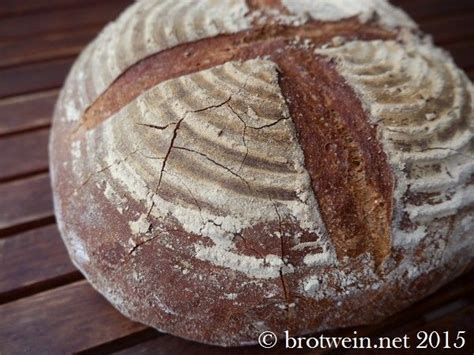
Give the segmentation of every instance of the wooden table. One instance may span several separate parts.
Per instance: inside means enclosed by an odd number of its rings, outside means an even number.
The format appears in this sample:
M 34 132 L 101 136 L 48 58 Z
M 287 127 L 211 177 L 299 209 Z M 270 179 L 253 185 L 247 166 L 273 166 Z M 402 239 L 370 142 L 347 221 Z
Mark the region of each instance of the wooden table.
M 65 76 L 78 53 L 104 25 L 129 4 L 130 0 L 1 0 L 0 5 L 0 354 L 89 353 L 120 352 L 124 354 L 253 354 L 261 352 L 258 347 L 227 350 L 197 344 L 164 334 L 128 320 L 120 314 L 92 289 L 70 262 L 55 225 L 48 171 L 47 146 L 52 109 Z M 463 276 L 407 310 L 376 326 L 358 328 L 359 334 L 397 336 L 405 334 L 415 335 L 419 329 L 457 332 L 464 329 L 474 338 L 474 306 L 469 296 L 474 291 L 473 273 Z M 406 9 L 421 25 L 426 32 L 433 34 L 438 44 L 449 50 L 459 65 L 474 79 L 474 0 L 397 0 L 396 4 Z M 474 345 L 472 339 L 461 353 L 472 354 Z M 352 334 L 352 329 L 337 331 L 332 334 Z

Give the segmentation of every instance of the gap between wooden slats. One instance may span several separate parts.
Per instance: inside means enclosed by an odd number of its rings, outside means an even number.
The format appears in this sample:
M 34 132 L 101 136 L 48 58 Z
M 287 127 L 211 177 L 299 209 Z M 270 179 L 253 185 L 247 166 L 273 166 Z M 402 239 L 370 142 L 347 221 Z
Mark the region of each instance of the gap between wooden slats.
M 103 25 L 107 22 L 116 18 L 123 10 L 128 5 L 132 3 L 130 0 L 118 0 L 114 1 L 101 1 L 86 7 L 75 7 L 60 9 L 53 9 L 39 13 L 29 13 L 22 15 L 5 17 L 0 20 L 0 41 L 8 41 L 22 39 L 30 39 L 43 34 L 52 33 L 58 33 L 74 29 L 85 28 L 91 26 Z
M 81 7 L 92 6 L 102 0 L 24 0 L 20 1 L 16 0 L 2 0 L 0 3 L 0 17 L 11 16 L 28 13 L 35 13 L 60 9 L 72 7 Z M 116 0 L 107 0 L 113 2 Z
M 79 281 L 74 283 L 47 291 L 0 306 L 0 326 L 1 352 L 7 354 L 38 354 L 75 353 L 144 331 L 147 327 L 127 319 L 116 310 L 85 281 Z
M 2 55 L 0 58 L 0 68 L 4 68 L 10 66 L 68 57 L 77 55 L 83 48 L 87 44 L 96 36 L 103 26 L 99 25 L 84 29 L 80 29 L 71 31 L 54 34 L 49 34 L 37 37 L 33 41 L 29 38 L 16 41 L 0 42 L 0 51 Z
M 193 342 L 168 335 L 163 335 L 161 337 L 144 342 L 124 350 L 117 352 L 116 355 L 146 355 L 150 354 L 157 355 L 182 354 L 205 355 L 260 355 L 265 353 L 261 346 L 253 346 L 226 348 L 222 348 Z M 291 350 L 285 349 L 281 343 L 267 352 L 274 355 L 297 354 L 320 354 L 322 353 L 318 348 L 318 353 L 308 348 L 297 350 Z
M 46 173 L 39 175 L 7 183 L 0 185 L 0 238 L 5 237 L 31 229 L 53 223 L 55 222 L 49 175 Z
M 0 98 L 17 95 L 31 93 L 36 91 L 53 89 L 61 86 L 75 58 L 70 58 L 58 59 L 50 61 L 23 65 L 0 69 Z
M 473 12 L 452 16 L 445 16 L 424 22 L 420 26 L 423 31 L 433 36 L 437 44 L 442 46 L 447 44 L 451 44 L 458 41 L 463 41 L 471 39 L 474 39 L 474 12 Z
M 0 304 L 24 297 L 52 288 L 82 279 L 82 274 L 72 265 L 55 223 L 15 235 L 15 237 L 0 239 L 0 271 Z
M 30 175 L 31 173 L 44 172 L 48 171 L 48 152 L 49 128 L 48 128 L 33 131 L 10 136 L 0 139 L 0 150 L 2 157 L 0 160 L 0 183 L 4 183 L 21 177 Z
M 443 48 L 447 50 L 452 56 L 458 66 L 465 69 L 468 72 L 474 68 L 474 39 L 469 40 L 464 40 L 443 46 Z M 473 77 L 470 78 L 473 80 Z
M 27 132 L 36 129 L 46 128 L 50 126 L 54 107 L 59 93 L 57 89 L 39 92 L 27 95 L 23 95 L 0 100 L 0 143 L 2 138 L 10 135 Z
M 421 22 L 431 18 L 436 18 L 459 14 L 463 14 L 474 11 L 474 1 L 470 0 L 457 0 L 453 1 L 445 0 L 391 0 L 390 2 L 394 5 L 400 7 L 412 16 L 416 21 Z
M 71 7 L 90 7 L 100 2 L 100 0 L 24 0 L 20 1 L 16 0 L 3 0 L 0 4 L 0 17 L 9 16 L 28 13 L 32 12 L 36 13 Z M 444 15 L 451 13 L 465 12 L 467 10 L 474 9 L 474 3 L 470 0 L 458 0 L 454 1 L 438 0 L 391 0 L 390 2 L 397 6 L 401 6 L 408 12 L 419 18 Z M 117 2 L 114 0 L 107 0 L 110 2 Z

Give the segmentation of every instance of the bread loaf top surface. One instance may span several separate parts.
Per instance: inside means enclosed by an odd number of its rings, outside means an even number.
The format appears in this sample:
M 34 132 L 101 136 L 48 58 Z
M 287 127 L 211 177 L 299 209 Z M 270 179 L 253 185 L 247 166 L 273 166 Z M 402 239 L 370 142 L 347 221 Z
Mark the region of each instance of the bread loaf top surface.
M 310 20 L 329 21 L 336 21 L 357 16 L 363 23 L 373 20 L 373 16 L 377 16 L 376 21 L 387 28 L 402 26 L 412 28 L 417 26 L 401 11 L 389 5 L 385 0 L 375 0 L 353 1 L 349 0 L 325 1 L 283 1 L 280 6 L 281 10 L 275 9 L 269 10 L 264 7 L 259 10 L 251 9 L 244 0 L 203 0 L 199 1 L 187 0 L 182 1 L 166 0 L 157 2 L 156 0 L 140 0 L 131 6 L 115 21 L 109 24 L 101 33 L 83 52 L 75 64 L 69 76 L 70 82 L 65 85 L 64 99 L 67 103 L 63 117 L 68 120 L 78 120 L 87 108 L 93 102 L 130 66 L 151 55 L 178 45 L 216 36 L 235 33 L 251 29 L 254 23 L 265 23 L 271 21 L 288 26 L 300 26 Z M 80 85 L 80 82 L 88 82 L 87 86 Z M 255 1 L 254 7 L 258 7 L 259 1 Z M 82 78 L 77 83 L 74 78 Z
M 73 260 L 95 287 L 126 315 L 162 330 L 200 341 L 230 345 L 253 342 L 260 331 L 290 329 L 301 334 L 316 330 L 372 322 L 413 302 L 466 269 L 474 256 L 473 229 L 473 85 L 448 56 L 419 33 L 415 24 L 400 10 L 381 0 L 296 1 L 244 0 L 166 1 L 142 0 L 131 6 L 87 47 L 73 67 L 57 104 L 51 143 L 52 180 L 58 224 Z M 353 310 L 371 307 L 364 315 Z

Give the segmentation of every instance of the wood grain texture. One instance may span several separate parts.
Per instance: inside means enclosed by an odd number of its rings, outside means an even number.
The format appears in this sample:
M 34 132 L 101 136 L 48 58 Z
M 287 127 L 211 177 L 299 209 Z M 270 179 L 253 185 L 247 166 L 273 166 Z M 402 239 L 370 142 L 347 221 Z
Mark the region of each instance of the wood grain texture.
M 474 20 L 474 11 L 451 16 L 444 16 L 427 21 L 422 24 L 421 29 L 427 33 L 433 35 L 435 41 L 438 45 L 442 45 L 462 40 L 472 39 L 474 36 L 474 28 L 473 24 Z
M 4 97 L 29 93 L 36 91 L 52 89 L 61 86 L 75 58 L 67 58 L 65 59 L 58 59 L 51 61 L 29 64 L 13 67 L 0 69 L 0 97 Z
M 0 220 L 0 236 L 10 234 L 14 231 L 19 229 L 26 228 L 54 220 L 53 208 L 49 174 L 42 174 L 37 176 L 0 185 Z
M 130 334 L 145 329 L 144 326 L 130 321 L 121 315 L 84 281 L 80 281 L 75 283 L 48 291 L 23 299 L 0 306 L 0 353 L 5 354 L 53 354 L 78 352 Z
M 37 92 L 32 94 L 13 97 L 11 98 L 0 100 L 0 137 L 39 128 L 49 127 L 51 120 L 54 107 L 58 94 L 58 90 L 49 90 L 51 91 Z M 40 147 L 38 149 L 44 149 Z
M 466 341 L 466 343 L 462 349 L 462 352 L 466 354 L 472 354 L 474 351 L 474 340 L 472 336 L 474 329 L 474 325 L 472 321 L 474 318 L 474 304 L 466 299 L 453 302 L 433 312 L 433 314 L 440 314 L 440 316 L 425 321 L 419 328 L 405 329 L 400 329 L 399 334 L 407 334 L 412 339 L 417 339 L 418 333 L 421 329 L 429 334 L 436 331 L 441 337 L 441 344 L 438 349 L 444 347 L 445 332 L 449 332 L 449 344 L 453 352 L 458 351 L 452 346 L 456 339 L 458 332 L 466 332 L 462 334 Z M 457 343 L 460 344 L 459 340 Z
M 474 11 L 474 3 L 470 0 L 458 0 L 454 1 L 440 0 L 391 0 L 392 4 L 399 6 L 414 18 L 417 22 L 422 23 L 428 19 L 438 17 L 444 17 L 455 14 L 461 14 Z
M 12 0 L 3 0 L 0 4 L 0 16 L 11 16 L 28 12 L 36 12 L 60 8 L 69 7 L 80 7 L 93 5 L 98 0 L 26 0 L 22 1 Z M 110 0 L 108 1 L 112 2 L 115 0 Z
M 0 140 L 0 151 L 4 155 L 0 161 L 0 182 L 5 182 L 32 172 L 46 171 L 48 169 L 47 158 L 48 155 L 47 148 L 49 136 L 49 128 L 33 131 L 6 137 Z
M 50 10 L 39 13 L 28 13 L 3 18 L 0 23 L 0 41 L 24 39 L 29 37 L 48 33 L 63 32 L 93 26 L 103 25 L 107 22 L 114 19 L 126 6 L 130 4 L 130 0 L 117 0 L 115 1 L 97 1 L 90 6 L 65 8 L 54 8 Z
M 100 25 L 84 29 L 80 28 L 78 30 L 62 33 L 44 34 L 46 35 L 36 36 L 34 42 L 29 38 L 22 39 L 14 41 L 0 42 L 0 50 L 2 53 L 0 60 L 0 67 L 4 67 L 26 63 L 48 60 L 75 55 L 77 55 L 84 46 L 95 36 L 102 26 Z
M 370 326 L 356 328 L 359 334 L 370 336 L 376 336 L 388 333 L 402 327 L 409 329 L 413 329 L 419 327 L 425 317 L 433 312 L 442 308 L 443 306 L 462 299 L 468 299 L 470 294 L 474 291 L 474 273 L 470 272 L 460 277 L 449 284 L 444 286 L 434 294 L 429 296 L 415 304 L 403 312 L 399 313 L 380 323 Z
M 444 47 L 452 56 L 457 64 L 467 72 L 470 70 L 474 69 L 474 54 L 473 56 L 474 48 L 474 39 L 469 40 L 465 40 L 458 42 L 451 43 L 444 46 Z
M 10 238 L 0 239 L 0 280 L 0 304 L 16 297 L 46 288 L 44 286 L 51 287 L 52 282 L 58 282 L 59 279 L 65 280 L 70 280 L 71 276 L 77 278 L 79 274 L 75 267 L 71 263 L 57 229 L 56 225 L 51 225 L 21 233 Z
M 260 346 L 249 346 L 237 348 L 236 347 L 224 348 L 196 343 L 168 335 L 164 335 L 162 336 L 117 352 L 117 355 L 157 355 L 180 354 L 207 355 L 247 355 L 268 354 L 279 355 L 288 354 L 288 350 L 286 350 L 282 344 L 270 350 L 266 351 Z M 312 349 L 305 349 L 298 351 L 292 351 L 291 354 L 316 354 Z

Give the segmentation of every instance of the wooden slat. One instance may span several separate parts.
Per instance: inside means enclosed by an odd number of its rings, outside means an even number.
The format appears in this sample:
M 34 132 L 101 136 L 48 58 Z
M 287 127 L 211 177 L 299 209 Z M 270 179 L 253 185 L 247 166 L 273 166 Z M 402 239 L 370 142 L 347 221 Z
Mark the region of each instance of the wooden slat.
M 419 353 L 438 354 L 443 353 L 447 354 L 451 353 L 458 354 L 472 354 L 474 350 L 474 343 L 472 339 L 472 333 L 474 330 L 473 315 L 473 305 L 468 306 L 463 306 L 430 322 L 423 322 L 423 320 L 419 320 L 419 324 L 417 328 L 396 328 L 389 332 L 371 337 L 373 340 L 373 344 L 377 343 L 377 337 L 381 336 L 390 338 L 401 337 L 407 334 L 409 341 L 410 349 L 405 351 L 400 350 L 393 353 Z M 417 337 L 418 331 L 426 331 L 428 334 L 435 330 L 440 336 L 442 341 L 437 349 L 415 349 L 420 342 Z M 464 335 L 466 342 L 465 346 L 461 349 L 454 349 L 452 345 L 456 341 L 457 332 L 461 330 L 467 331 Z M 449 332 L 449 343 L 452 349 L 443 349 L 446 330 Z M 349 350 L 343 354 L 361 354 L 360 350 Z
M 410 339 L 413 339 L 413 344 L 419 344 L 417 337 L 419 331 L 422 330 L 429 334 L 432 332 L 437 332 L 440 336 L 442 340 L 440 345 L 438 351 L 442 349 L 447 352 L 450 350 L 443 349 L 445 342 L 445 333 L 443 332 L 449 331 L 449 345 L 453 353 L 468 354 L 474 354 L 474 339 L 473 335 L 474 331 L 474 306 L 472 303 L 467 306 L 459 307 L 457 311 L 448 314 L 444 316 L 425 323 L 419 329 L 412 329 L 406 332 Z M 457 351 L 453 346 L 459 331 L 464 331 L 466 332 L 462 335 L 466 341 L 465 345 Z
M 145 329 L 145 326 L 128 320 L 117 311 L 101 296 L 88 285 L 86 281 L 80 281 L 75 283 L 48 291 L 23 299 L 0 306 L 0 353 L 11 354 L 53 354 L 77 352 L 86 349 L 126 336 Z
M 27 39 L 48 33 L 54 33 L 73 30 L 83 29 L 87 27 L 94 26 L 103 25 L 107 22 L 115 19 L 118 15 L 127 5 L 131 4 L 131 0 L 116 0 L 114 1 L 101 1 L 85 7 L 77 7 L 58 9 L 43 12 L 39 15 L 35 13 L 28 13 L 23 15 L 6 17 L 0 21 L 0 41 L 4 41 L 22 38 Z
M 284 349 L 284 347 L 280 345 L 270 350 L 266 351 L 261 347 L 257 345 L 237 348 L 225 348 L 196 343 L 168 335 L 164 335 L 121 351 L 116 353 L 118 355 L 158 355 L 181 354 L 206 355 L 246 355 L 269 354 L 281 355 L 286 354 L 317 354 L 315 351 L 307 348 L 296 352 L 291 350 Z
M 4 303 L 13 299 L 50 287 L 59 283 L 70 282 L 70 280 L 80 278 L 79 273 L 71 263 L 64 245 L 57 229 L 55 224 L 28 231 L 8 238 L 0 239 L 0 284 L 0 303 Z
M 444 339 L 444 332 L 448 331 L 450 335 L 450 344 L 454 343 L 458 331 L 463 330 L 467 332 L 464 335 L 467 341 L 465 346 L 456 353 L 472 354 L 474 343 L 472 340 L 472 332 L 474 332 L 474 325 L 472 316 L 473 306 L 472 302 L 465 298 L 460 298 L 439 306 L 435 309 L 422 316 L 414 315 L 409 322 L 398 324 L 394 324 L 381 333 L 380 329 L 369 336 L 375 340 L 379 337 L 387 337 L 392 339 L 396 337 L 402 337 L 406 334 L 410 339 L 409 344 L 414 348 L 420 342 L 417 338 L 417 333 L 422 330 L 428 332 L 437 331 L 440 336 Z M 442 344 L 441 348 L 435 349 L 430 349 L 433 353 L 437 353 L 443 346 Z M 357 354 L 357 351 L 348 351 L 348 354 Z M 359 336 L 368 335 L 359 333 Z
M 62 84 L 75 58 L 65 58 L 51 61 L 29 64 L 8 68 L 0 69 L 0 97 L 12 96 L 22 94 L 29 93 L 35 91 L 46 90 L 60 87 Z
M 44 171 L 48 169 L 48 150 L 49 130 L 48 128 L 6 137 L 0 139 L 0 151 L 2 155 L 0 162 L 0 182 L 10 180 L 18 176 L 23 176 L 32 172 Z
M 464 275 L 444 286 L 435 293 L 416 303 L 414 305 L 382 322 L 371 326 L 357 328 L 359 335 L 376 336 L 382 335 L 399 328 L 404 327 L 408 329 L 412 329 L 423 322 L 424 317 L 439 308 L 456 300 L 466 297 L 474 292 L 474 270 L 469 273 Z
M 434 17 L 445 16 L 452 13 L 460 13 L 474 10 L 474 2 L 471 0 L 458 0 L 454 1 L 438 0 L 390 0 L 395 5 L 401 7 L 416 19 L 420 20 L 427 17 Z M 42 11 L 67 7 L 84 7 L 99 2 L 96 0 L 24 0 L 20 1 L 16 0 L 3 0 L 0 4 L 0 16 L 16 14 L 25 12 Z M 115 0 L 108 0 L 109 3 Z
M 63 57 L 77 55 L 81 49 L 95 37 L 102 27 L 100 26 L 94 26 L 85 30 L 49 34 L 35 38 L 34 41 L 28 38 L 17 41 L 13 41 L 0 43 L 0 51 L 2 55 L 0 58 L 0 67 L 4 67 L 8 66 L 60 58 Z
M 422 22 L 428 18 L 448 16 L 454 14 L 460 14 L 474 11 L 474 1 L 470 0 L 454 0 L 456 1 L 438 0 L 391 0 L 390 2 L 395 5 L 401 7 L 417 21 L 421 21 Z
M 23 131 L 49 126 L 52 117 L 54 106 L 58 96 L 58 90 L 47 91 L 0 100 L 0 137 Z
M 74 6 L 86 6 L 98 1 L 96 0 L 24 0 L 20 1 L 16 0 L 2 0 L 0 3 L 0 16 L 12 15 L 20 13 L 38 11 L 42 11 L 57 8 L 69 7 Z
M 443 47 L 450 52 L 458 66 L 467 70 L 474 68 L 474 38 L 473 40 L 463 41 L 448 45 Z
M 24 230 L 33 226 L 43 225 L 46 223 L 51 223 L 54 219 L 51 188 L 48 173 L 0 185 L 0 237 Z
M 389 329 L 383 333 L 383 336 L 387 336 L 392 337 L 414 332 L 421 329 L 425 329 L 428 325 L 448 319 L 460 311 L 465 310 L 469 308 L 469 302 L 462 298 L 460 299 L 456 299 L 451 302 L 442 305 L 420 317 L 418 317 L 411 322 L 400 324 Z M 454 330 L 455 326 L 451 325 L 452 326 L 444 330 Z M 428 318 L 432 316 L 432 320 Z M 473 330 L 472 327 L 468 330 Z
M 157 332 L 154 328 L 147 328 L 136 332 L 132 333 L 120 338 L 112 339 L 111 341 L 80 351 L 75 354 L 80 355 L 86 355 L 109 354 L 114 354 L 119 351 L 126 349 L 158 337 L 162 336 L 162 333 Z
M 425 22 L 420 26 L 423 31 L 434 36 L 435 42 L 439 44 L 445 44 L 474 38 L 474 11 L 469 13 L 453 16 L 445 16 L 428 21 Z

